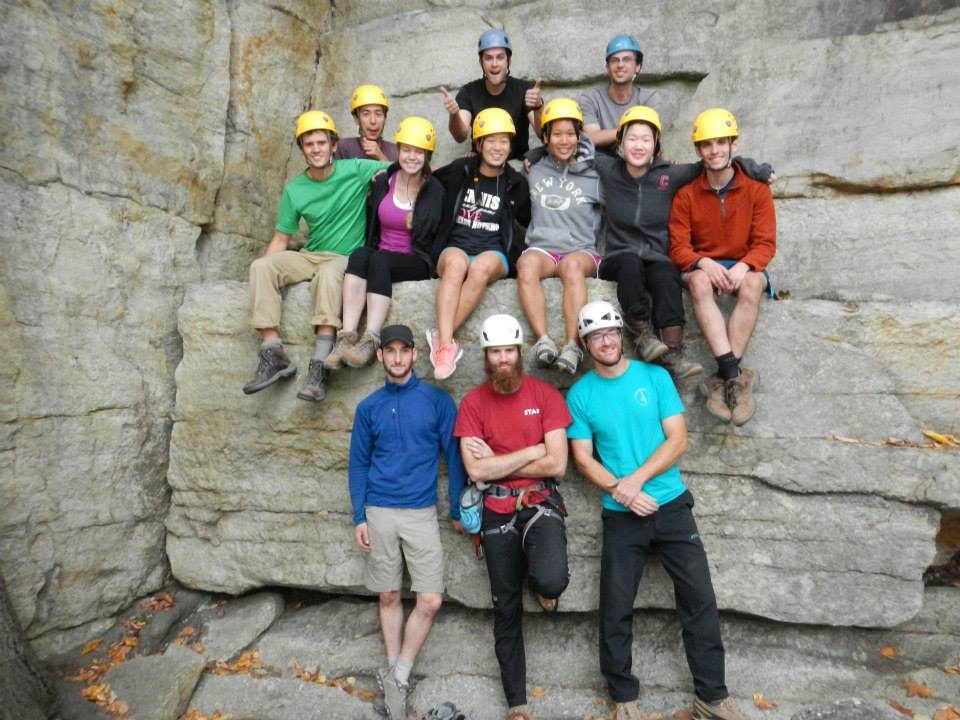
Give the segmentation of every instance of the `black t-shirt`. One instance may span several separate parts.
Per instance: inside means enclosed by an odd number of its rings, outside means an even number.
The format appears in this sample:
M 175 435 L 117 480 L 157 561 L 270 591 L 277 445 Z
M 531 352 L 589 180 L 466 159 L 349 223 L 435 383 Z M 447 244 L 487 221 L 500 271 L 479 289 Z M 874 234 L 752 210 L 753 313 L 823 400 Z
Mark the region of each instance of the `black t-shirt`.
M 505 90 L 500 95 L 491 95 L 487 90 L 483 78 L 469 82 L 457 92 L 456 101 L 460 108 L 471 113 L 473 120 L 481 110 L 492 107 L 504 109 L 511 115 L 517 131 L 512 140 L 510 158 L 522 158 L 529 148 L 529 133 L 528 110 L 524 104 L 525 91 L 533 87 L 533 83 L 508 76 Z
M 506 180 L 503 175 L 493 178 L 478 174 L 478 183 L 470 183 L 464 188 L 462 200 L 456 212 L 448 246 L 459 248 L 469 255 L 476 255 L 482 252 L 492 250 L 502 250 L 500 227 L 503 214 L 502 209 Z

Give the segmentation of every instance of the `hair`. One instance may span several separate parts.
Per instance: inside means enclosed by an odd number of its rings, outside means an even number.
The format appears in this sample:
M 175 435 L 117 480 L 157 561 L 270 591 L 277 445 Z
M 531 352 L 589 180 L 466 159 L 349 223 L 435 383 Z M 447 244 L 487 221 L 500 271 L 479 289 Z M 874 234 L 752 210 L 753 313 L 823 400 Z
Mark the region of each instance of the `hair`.
M 543 126 L 543 131 L 544 143 L 547 144 L 553 123 L 563 120 L 568 120 L 572 122 L 578 139 L 579 140 L 581 136 L 583 128 L 583 123 L 572 118 L 558 118 L 555 120 L 550 121 Z

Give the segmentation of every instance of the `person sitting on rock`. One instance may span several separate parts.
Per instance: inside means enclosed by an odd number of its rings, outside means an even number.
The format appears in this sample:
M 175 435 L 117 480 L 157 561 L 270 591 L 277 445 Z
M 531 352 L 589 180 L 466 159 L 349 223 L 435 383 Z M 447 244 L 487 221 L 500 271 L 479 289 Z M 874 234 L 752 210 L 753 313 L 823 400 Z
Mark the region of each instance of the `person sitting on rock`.
M 343 323 L 333 349 L 323 362 L 326 369 L 335 370 L 345 363 L 351 367 L 363 367 L 372 361 L 380 340 L 380 331 L 390 311 L 393 283 L 429 279 L 435 269 L 432 255 L 442 215 L 444 194 L 443 186 L 431 175 L 430 160 L 436 145 L 436 132 L 432 124 L 424 118 L 413 116 L 401 120 L 394 137 L 398 148 L 399 160 L 375 178 L 367 204 L 366 242 L 350 255 L 343 281 Z M 358 323 L 366 307 L 366 331 L 358 338 Z
M 484 355 L 486 381 L 463 396 L 454 432 L 460 439 L 461 453 L 469 478 L 486 489 L 482 514 L 481 537 L 488 570 L 494 614 L 495 650 L 509 711 L 507 720 L 532 720 L 526 704 L 526 665 L 522 623 L 522 597 L 525 578 L 539 605 L 546 612 L 557 612 L 559 597 L 569 583 L 564 503 L 557 489 L 557 480 L 565 474 L 568 454 L 566 430 L 570 417 L 561 394 L 551 385 L 524 373 L 522 358 L 523 332 L 516 318 L 501 313 L 487 318 L 481 328 L 481 345 Z
M 478 155 L 456 160 L 433 173 L 445 188 L 444 215 L 438 247 L 436 305 L 437 327 L 428 331 L 427 336 L 435 379 L 446 379 L 454 372 L 463 350 L 453 336 L 480 302 L 489 284 L 508 275 L 521 250 L 522 241 L 515 237 L 514 222 L 526 227 L 530 219 L 530 194 L 526 179 L 507 164 L 511 139 L 517 131 L 507 111 L 497 108 L 489 108 L 478 113 L 473 124 L 473 143 Z
M 509 114 L 516 129 L 511 140 L 510 159 L 523 157 L 529 146 L 529 127 L 540 128 L 539 114 L 543 105 L 539 79 L 534 83 L 509 76 L 513 50 L 509 38 L 503 30 L 489 29 L 482 34 L 478 42 L 478 54 L 483 76 L 462 86 L 454 98 L 446 88 L 441 87 L 444 108 L 449 115 L 448 130 L 459 144 L 468 138 L 471 122 L 480 112 L 488 108 L 500 108 Z
M 548 367 L 554 364 L 568 373 L 576 374 L 583 355 L 577 336 L 577 316 L 587 299 L 585 277 L 596 277 L 600 259 L 596 244 L 596 235 L 601 223 L 603 198 L 599 175 L 593 166 L 594 154 L 592 142 L 582 133 L 583 115 L 575 100 L 559 97 L 545 104 L 541 117 L 548 156 L 530 167 L 528 178 L 531 195 L 531 222 L 525 239 L 527 246 L 517 263 L 517 288 L 523 310 L 536 338 L 532 356 L 540 366 Z M 560 277 L 563 286 L 562 305 L 565 329 L 565 341 L 561 351 L 547 333 L 546 302 L 540 280 L 548 277 Z
M 581 474 L 603 491 L 599 623 L 599 660 L 614 705 L 613 720 L 643 720 L 638 704 L 639 680 L 632 672 L 634 602 L 650 550 L 655 550 L 673 584 L 687 662 L 694 680 L 694 719 L 748 720 L 729 696 L 725 683 L 725 656 L 719 614 L 705 549 L 692 514 L 694 498 L 684 484 L 677 464 L 688 443 L 683 404 L 668 373 L 660 367 L 626 358 L 622 352 L 622 317 L 609 301 L 594 301 L 581 308 L 578 330 L 595 366 L 571 387 L 566 399 L 573 423 L 568 427 L 572 456 Z
M 366 84 L 356 87 L 351 96 L 350 110 L 358 126 L 359 136 L 354 138 L 341 138 L 334 156 L 338 159 L 363 158 L 394 162 L 398 160 L 397 149 L 394 143 L 384 140 L 383 136 L 389 107 L 389 102 L 383 90 L 375 85 Z
M 320 402 L 326 395 L 323 361 L 334 345 L 334 334 L 340 323 L 342 280 L 349 256 L 363 241 L 365 229 L 364 204 L 372 176 L 390 163 L 358 159 L 334 160 L 338 137 L 334 122 L 327 112 L 312 110 L 299 115 L 294 136 L 309 167 L 286 184 L 282 193 L 274 235 L 262 256 L 250 265 L 251 323 L 260 334 L 261 342 L 255 376 L 242 388 L 245 394 L 256 393 L 281 379 L 293 376 L 297 370 L 285 353 L 278 330 L 282 311 L 281 287 L 308 280 L 314 302 L 312 323 L 316 335 L 314 355 L 309 365 L 308 377 L 297 398 Z M 301 218 L 306 221 L 310 237 L 300 251 L 287 250 L 291 236 L 298 231 Z
M 447 468 L 450 515 L 454 530 L 461 533 L 459 497 L 466 479 L 458 442 L 453 433 L 457 410 L 451 395 L 419 380 L 412 368 L 417 356 L 412 331 L 405 325 L 385 326 L 377 356 L 386 374 L 386 384 L 360 402 L 355 413 L 349 452 L 349 488 L 353 514 L 355 543 L 367 557 L 363 581 L 368 590 L 379 594 L 379 616 L 388 665 L 377 674 L 390 720 L 405 720 L 411 670 L 442 603 L 444 588 L 444 560 L 437 514 L 437 488 L 440 452 L 444 454 Z M 411 578 L 411 589 L 416 595 L 416 603 L 405 624 L 401 590 L 404 560 Z
M 743 426 L 753 415 L 756 408 L 753 394 L 756 372 L 739 366 L 758 319 L 760 301 L 765 292 L 774 295 L 765 269 L 776 252 L 776 219 L 771 190 L 767 184 L 750 179 L 733 157 L 738 145 L 738 125 L 732 113 L 722 108 L 711 108 L 699 114 L 694 122 L 692 140 L 704 166 L 701 176 L 677 192 L 669 218 L 670 258 L 682 273 L 683 281 L 691 296 L 695 316 L 718 366 L 717 374 L 710 376 L 702 386 L 709 412 L 724 421 Z M 718 294 L 736 295 L 736 303 L 727 322 L 715 299 Z
M 619 34 L 610 39 L 606 47 L 606 72 L 609 80 L 606 85 L 588 89 L 579 95 L 578 100 L 584 114 L 584 130 L 600 154 L 616 157 L 619 142 L 617 136 L 618 121 L 626 110 L 634 106 L 641 105 L 656 108 L 660 102 L 658 92 L 637 86 L 635 82 L 642 66 L 643 56 L 639 43 L 633 35 Z

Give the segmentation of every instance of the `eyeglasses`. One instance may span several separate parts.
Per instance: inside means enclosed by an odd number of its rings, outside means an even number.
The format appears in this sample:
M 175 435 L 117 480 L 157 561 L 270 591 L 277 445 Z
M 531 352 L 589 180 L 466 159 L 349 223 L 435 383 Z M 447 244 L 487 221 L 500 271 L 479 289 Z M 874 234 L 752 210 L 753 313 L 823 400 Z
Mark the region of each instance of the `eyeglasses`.
M 614 341 L 620 338 L 622 332 L 618 329 L 610 329 L 602 331 L 597 331 L 590 334 L 586 337 L 587 342 L 597 343 L 601 343 L 608 340 Z
M 623 64 L 636 63 L 636 59 L 635 55 L 631 54 L 630 55 L 620 56 L 612 56 L 607 60 L 608 64 Z

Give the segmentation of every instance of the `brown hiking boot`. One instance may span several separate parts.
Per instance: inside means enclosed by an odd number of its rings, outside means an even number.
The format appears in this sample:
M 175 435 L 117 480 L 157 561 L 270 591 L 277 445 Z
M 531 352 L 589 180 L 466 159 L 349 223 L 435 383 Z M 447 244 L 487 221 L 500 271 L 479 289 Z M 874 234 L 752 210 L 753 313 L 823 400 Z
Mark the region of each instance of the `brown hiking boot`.
M 258 366 L 252 379 L 243 386 L 243 392 L 248 395 L 258 392 L 272 384 L 278 380 L 292 376 L 296 373 L 296 368 L 287 357 L 281 344 L 261 346 L 258 355 Z
M 668 351 L 669 347 L 657 337 L 652 326 L 649 322 L 627 316 L 626 321 L 627 326 L 635 335 L 635 355 L 646 362 L 650 362 L 661 356 Z
M 361 368 L 371 363 L 375 356 L 378 345 L 375 339 L 369 332 L 365 332 L 358 341 L 344 348 L 341 355 L 343 361 L 351 368 Z
M 321 360 L 310 360 L 306 381 L 300 390 L 297 394 L 297 398 L 308 401 L 319 402 L 325 399 L 326 391 L 325 381 L 327 372 Z
M 682 343 L 676 346 L 672 346 L 668 345 L 668 351 L 662 355 L 659 359 L 660 364 L 664 366 L 675 380 L 679 380 L 694 376 L 703 372 L 703 366 L 699 363 L 692 361 L 686 359 L 684 355 L 684 346 Z
M 353 331 L 347 331 L 341 330 L 337 335 L 336 341 L 331 351 L 323 361 L 323 367 L 329 370 L 333 370 L 340 369 L 343 365 L 343 356 L 346 349 L 356 343 L 358 339 L 357 333 Z
M 611 715 L 611 720 L 644 720 L 639 708 L 638 702 L 636 700 L 622 703 L 616 703 L 613 711 Z
M 693 716 L 696 720 L 751 720 L 749 716 L 742 712 L 730 696 L 710 704 L 695 696 Z
M 706 378 L 700 385 L 700 390 L 707 398 L 706 405 L 707 411 L 724 422 L 730 422 L 732 417 L 730 409 L 727 405 L 726 400 L 726 382 L 715 373 Z
M 734 425 L 741 426 L 751 419 L 755 411 L 755 402 L 753 398 L 753 388 L 757 377 L 755 372 L 741 367 L 741 373 L 739 377 L 726 382 L 725 395 L 726 403 L 731 413 L 731 421 Z
M 528 706 L 525 703 L 524 705 L 516 706 L 510 708 L 506 717 L 506 720 L 535 720 L 534 716 L 531 714 Z

